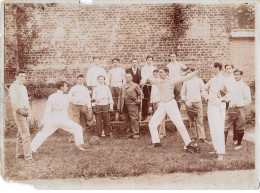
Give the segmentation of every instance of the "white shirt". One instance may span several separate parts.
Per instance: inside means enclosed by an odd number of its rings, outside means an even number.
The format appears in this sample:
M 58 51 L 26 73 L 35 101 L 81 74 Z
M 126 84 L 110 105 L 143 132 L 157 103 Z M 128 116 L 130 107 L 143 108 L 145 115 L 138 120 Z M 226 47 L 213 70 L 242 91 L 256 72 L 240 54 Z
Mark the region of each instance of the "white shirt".
M 64 93 L 60 90 L 59 90 L 55 93 L 50 95 L 47 101 L 46 106 L 45 112 L 42 121 L 42 123 L 45 124 L 52 120 L 59 119 L 62 121 L 62 120 L 67 119 L 69 118 L 68 113 L 68 108 L 70 100 L 70 97 L 66 94 L 62 94 Z
M 98 84 L 97 78 L 100 74 L 101 75 L 105 76 L 105 83 L 108 84 L 108 79 L 107 74 L 104 68 L 100 66 L 93 66 L 88 70 L 86 79 L 87 83 L 87 86 L 97 86 Z
M 233 86 L 233 94 L 230 101 L 229 105 L 231 108 L 234 104 L 235 105 L 238 107 L 242 107 L 247 105 L 251 103 L 251 96 L 250 87 L 242 80 L 238 81 L 235 81 L 234 85 Z
M 159 90 L 157 85 L 153 84 L 152 85 L 151 92 L 151 96 L 150 101 L 151 103 L 155 103 L 160 102 L 160 95 Z
M 132 70 L 135 75 L 136 73 L 138 68 L 136 67 L 137 68 L 132 67 Z
M 158 69 L 152 65 L 151 66 L 147 65 L 145 65 L 145 66 L 141 68 L 141 79 L 140 83 L 142 84 L 146 83 L 146 82 L 148 78 L 152 78 L 153 76 L 153 71 L 156 69 Z
M 115 68 L 113 68 L 109 70 L 108 75 L 108 81 L 110 86 L 115 87 L 121 87 L 125 82 L 125 74 L 126 74 L 124 69 L 119 67 Z
M 29 109 L 30 108 L 29 104 L 29 100 L 28 93 L 26 88 L 23 84 L 19 84 L 16 80 L 10 87 L 9 89 L 11 101 L 11 104 L 14 111 L 15 111 L 19 108 L 25 108 Z
M 78 85 L 73 86 L 70 90 L 68 94 L 69 97 L 71 97 L 71 100 L 74 105 L 87 105 L 89 109 L 90 107 L 91 109 L 91 100 L 90 96 L 89 91 L 84 85 L 80 85 L 76 84 Z
M 221 103 L 221 99 L 220 92 L 221 90 L 225 92 L 226 92 L 225 98 L 228 100 L 230 100 L 232 95 L 231 96 L 232 91 L 229 89 L 232 89 L 228 87 L 226 83 L 226 80 L 222 74 L 221 73 L 217 76 L 215 76 L 208 81 L 205 85 L 204 90 L 205 96 L 204 94 L 205 99 L 209 101 L 208 103 L 212 105 L 219 106 Z
M 113 107 L 113 100 L 111 92 L 109 87 L 104 85 L 98 85 L 98 86 L 94 88 L 93 92 L 92 99 L 96 99 L 95 100 L 96 105 L 106 105 L 110 104 L 110 108 Z
M 225 78 L 226 84 L 229 90 L 232 91 L 233 91 L 233 86 L 235 83 L 236 82 L 233 74 L 229 75 L 231 76 L 222 76 Z M 233 96 L 233 93 L 232 94 Z
M 181 99 L 185 101 L 196 102 L 200 102 L 201 100 L 201 91 L 203 91 L 204 85 L 204 83 L 201 78 L 195 77 L 192 78 L 184 82 L 182 87 L 181 94 Z
M 187 66 L 177 61 L 173 62 L 170 62 L 167 66 L 167 67 L 169 70 L 169 77 L 172 78 L 177 78 L 181 76 L 182 70 L 186 69 L 187 67 Z

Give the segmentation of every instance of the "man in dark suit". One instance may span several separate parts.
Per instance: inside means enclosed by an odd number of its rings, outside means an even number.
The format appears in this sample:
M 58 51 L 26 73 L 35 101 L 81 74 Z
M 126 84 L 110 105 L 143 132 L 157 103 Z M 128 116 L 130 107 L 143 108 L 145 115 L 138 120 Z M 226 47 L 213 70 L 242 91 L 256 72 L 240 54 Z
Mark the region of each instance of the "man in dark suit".
M 133 77 L 132 82 L 137 83 L 135 84 L 139 84 L 141 79 L 141 71 L 138 67 L 138 61 L 137 59 L 133 59 L 132 62 L 132 67 L 126 70 L 126 73 L 130 73 L 132 76 Z
M 127 125 L 130 125 L 127 129 L 127 138 L 132 138 L 138 139 L 139 137 L 139 126 L 138 121 L 139 113 L 138 108 L 142 99 L 142 91 L 139 85 L 135 83 L 132 81 L 133 77 L 130 73 L 126 73 L 126 82 L 122 87 L 120 92 L 118 104 L 118 109 L 125 114 Z

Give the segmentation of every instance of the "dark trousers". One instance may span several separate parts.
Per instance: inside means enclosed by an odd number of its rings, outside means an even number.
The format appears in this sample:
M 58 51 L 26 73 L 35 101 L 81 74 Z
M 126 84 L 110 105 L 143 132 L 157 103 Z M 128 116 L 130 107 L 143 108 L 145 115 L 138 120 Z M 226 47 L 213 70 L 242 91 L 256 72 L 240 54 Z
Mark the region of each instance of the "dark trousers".
M 177 103 L 177 105 L 180 111 L 181 104 L 181 100 L 180 91 L 179 90 L 174 88 L 174 97 Z
M 146 118 L 148 115 L 148 105 L 150 100 L 151 92 L 151 86 L 145 85 L 144 85 L 143 89 L 143 93 L 144 97 L 142 101 L 142 117 Z
M 97 105 L 95 106 L 96 116 L 96 125 L 95 132 L 96 130 L 96 135 L 100 137 L 102 134 L 102 127 L 104 123 L 104 129 L 106 137 L 107 136 L 109 136 L 111 131 L 110 129 L 109 122 L 109 105 Z
M 116 110 L 117 110 L 118 99 L 119 97 L 120 92 L 120 88 L 118 87 L 112 87 L 110 88 L 114 103 L 113 109 Z M 115 120 L 116 113 L 114 110 L 111 114 L 111 117 L 109 117 L 113 120 Z
M 130 99 L 126 99 L 125 102 L 123 110 L 126 119 L 127 129 L 127 134 L 128 136 L 139 137 L 139 130 L 138 117 L 139 119 L 138 107 L 135 102 Z

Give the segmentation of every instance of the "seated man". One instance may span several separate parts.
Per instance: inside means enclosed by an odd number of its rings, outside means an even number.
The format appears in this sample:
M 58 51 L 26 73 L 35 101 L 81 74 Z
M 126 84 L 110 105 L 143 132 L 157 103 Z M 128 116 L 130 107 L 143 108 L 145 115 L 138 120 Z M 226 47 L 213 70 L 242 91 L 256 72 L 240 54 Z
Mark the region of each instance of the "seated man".
M 68 112 L 68 108 L 70 100 L 69 96 L 66 93 L 68 89 L 67 83 L 64 81 L 58 81 L 56 85 L 57 91 L 56 93 L 50 95 L 47 101 L 45 113 L 41 123 L 44 127 L 41 131 L 37 133 L 35 137 L 31 143 L 31 148 L 33 152 L 36 152 L 37 150 L 48 137 L 53 134 L 56 130 L 60 128 L 73 134 L 76 145 L 79 151 L 85 151 L 87 150 L 82 147 L 83 143 L 84 145 L 82 128 L 80 125 L 73 121 L 69 119 Z

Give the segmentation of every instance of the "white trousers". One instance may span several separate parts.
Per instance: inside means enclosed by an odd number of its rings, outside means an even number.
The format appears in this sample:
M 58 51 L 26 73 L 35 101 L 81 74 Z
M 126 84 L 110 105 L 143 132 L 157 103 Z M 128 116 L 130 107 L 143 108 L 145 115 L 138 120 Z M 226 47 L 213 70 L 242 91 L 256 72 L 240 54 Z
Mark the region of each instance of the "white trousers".
M 209 104 L 208 105 L 208 119 L 212 141 L 216 153 L 221 154 L 225 154 L 225 146 L 224 131 L 224 127 L 226 108 L 226 104 L 222 102 L 220 106 L 216 106 Z
M 168 102 L 161 102 L 160 101 L 159 106 L 153 115 L 149 123 L 149 129 L 151 134 L 152 142 L 153 143 L 158 143 L 161 141 L 160 140 L 157 127 L 158 127 L 165 117 L 166 115 L 167 114 L 175 125 L 181 136 L 186 146 L 187 145 L 191 142 L 191 140 L 188 133 L 186 128 L 183 122 L 179 109 L 175 100 L 172 100 Z
M 31 150 L 34 152 L 38 151 L 37 150 L 48 137 L 53 134 L 56 130 L 60 128 L 68 132 L 73 134 L 76 146 L 84 144 L 82 128 L 80 125 L 73 121 L 67 118 L 64 118 L 60 117 L 55 119 L 53 118 L 50 120 L 48 122 L 43 128 L 40 132 L 39 131 L 33 140 L 32 139 L 31 146 Z

